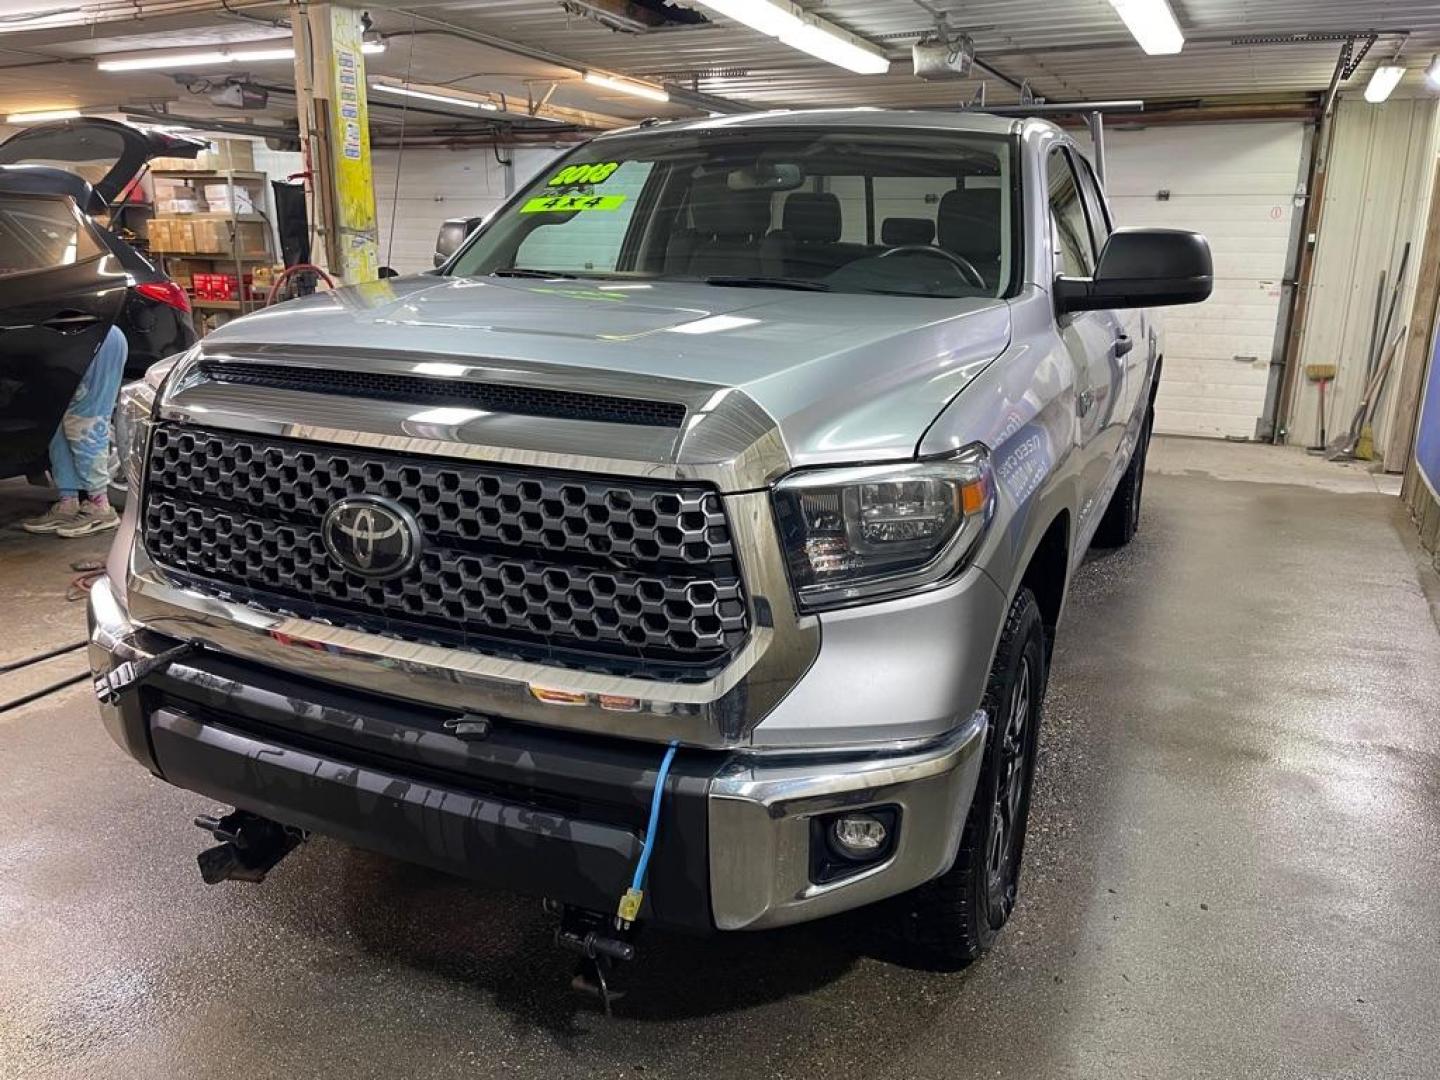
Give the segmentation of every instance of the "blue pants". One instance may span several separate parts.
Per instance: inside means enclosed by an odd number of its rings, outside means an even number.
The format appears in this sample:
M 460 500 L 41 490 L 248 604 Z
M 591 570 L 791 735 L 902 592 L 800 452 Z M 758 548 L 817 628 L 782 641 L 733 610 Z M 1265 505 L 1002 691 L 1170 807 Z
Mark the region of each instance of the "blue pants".
M 128 354 L 128 344 L 122 331 L 112 326 L 81 381 L 50 443 L 49 450 L 52 478 L 62 496 L 75 496 L 84 491 L 94 496 L 107 492 L 109 483 L 109 457 L 112 429 L 111 419 L 116 404 Z

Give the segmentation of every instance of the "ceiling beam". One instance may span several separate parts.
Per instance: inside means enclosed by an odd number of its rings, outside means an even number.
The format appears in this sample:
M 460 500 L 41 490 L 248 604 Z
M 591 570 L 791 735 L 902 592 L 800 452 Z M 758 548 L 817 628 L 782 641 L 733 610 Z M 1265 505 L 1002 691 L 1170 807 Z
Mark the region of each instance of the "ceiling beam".
M 439 29 L 453 36 L 541 63 L 579 73 L 594 71 L 621 79 L 633 79 L 633 76 L 590 65 L 545 49 L 508 40 L 489 33 L 425 15 L 411 9 L 390 9 L 400 16 L 405 16 Z M 728 114 L 760 111 L 763 107 L 729 98 L 697 91 L 672 83 L 663 83 L 673 102 L 701 110 Z

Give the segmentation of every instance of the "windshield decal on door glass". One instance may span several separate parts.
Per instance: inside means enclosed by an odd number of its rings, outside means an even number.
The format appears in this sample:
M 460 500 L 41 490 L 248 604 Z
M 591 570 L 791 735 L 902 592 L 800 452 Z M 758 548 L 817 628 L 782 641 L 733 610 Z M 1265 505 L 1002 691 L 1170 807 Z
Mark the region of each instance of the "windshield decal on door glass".
M 615 211 L 626 201 L 626 195 L 609 195 L 605 196 L 576 194 L 578 195 L 552 195 L 535 197 L 527 201 L 520 209 L 519 213 L 590 211 Z
M 583 184 L 600 184 L 609 178 L 620 166 L 619 161 L 572 165 L 558 172 L 547 181 L 547 187 L 565 187 Z

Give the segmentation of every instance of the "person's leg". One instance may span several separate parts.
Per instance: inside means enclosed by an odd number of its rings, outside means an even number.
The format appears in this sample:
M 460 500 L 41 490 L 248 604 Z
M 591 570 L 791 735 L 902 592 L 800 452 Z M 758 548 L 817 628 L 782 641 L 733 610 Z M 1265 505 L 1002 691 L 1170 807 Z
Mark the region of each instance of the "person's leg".
M 73 458 L 80 487 L 89 496 L 80 507 L 80 521 L 56 528 L 58 536 L 73 537 L 117 527 L 119 517 L 110 506 L 108 498 L 112 418 L 128 354 L 128 345 L 121 331 L 112 326 L 64 416 L 61 427 Z
M 84 487 L 61 422 L 52 436 L 48 450 L 51 478 L 59 491 L 60 499 L 43 514 L 23 521 L 22 528 L 29 532 L 42 534 L 58 532 L 61 527 L 76 524 L 80 517 L 80 497 Z

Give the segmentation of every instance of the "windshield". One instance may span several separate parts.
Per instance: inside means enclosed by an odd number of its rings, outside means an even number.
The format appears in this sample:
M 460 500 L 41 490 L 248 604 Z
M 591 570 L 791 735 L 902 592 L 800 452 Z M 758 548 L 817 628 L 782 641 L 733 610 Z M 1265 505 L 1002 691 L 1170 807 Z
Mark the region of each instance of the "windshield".
M 1011 291 L 1018 245 L 1015 222 L 1015 150 L 1011 138 L 952 132 L 826 131 L 750 128 L 644 132 L 592 141 L 545 170 L 476 235 L 447 271 L 458 276 L 539 276 L 698 281 L 721 287 L 756 287 L 934 297 L 1003 296 Z

